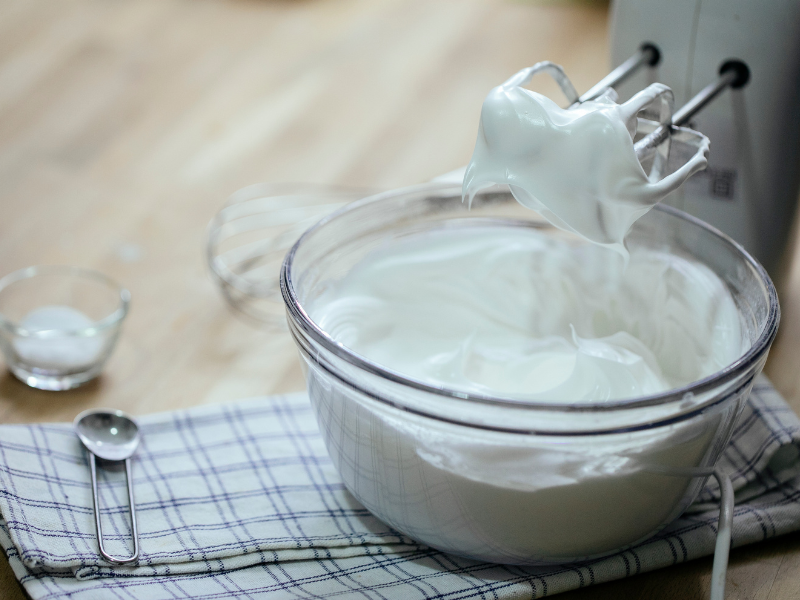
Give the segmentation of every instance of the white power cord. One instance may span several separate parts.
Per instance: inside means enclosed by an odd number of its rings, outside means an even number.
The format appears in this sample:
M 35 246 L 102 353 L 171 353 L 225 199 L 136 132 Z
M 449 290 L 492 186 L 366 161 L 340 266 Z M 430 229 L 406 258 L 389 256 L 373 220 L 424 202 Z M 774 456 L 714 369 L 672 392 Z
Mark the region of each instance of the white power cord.
M 720 491 L 720 510 L 714 557 L 713 562 L 710 600 L 724 600 L 726 577 L 731 541 L 731 534 L 734 504 L 734 494 L 732 485 L 729 477 L 718 468 L 713 473 L 719 485 Z

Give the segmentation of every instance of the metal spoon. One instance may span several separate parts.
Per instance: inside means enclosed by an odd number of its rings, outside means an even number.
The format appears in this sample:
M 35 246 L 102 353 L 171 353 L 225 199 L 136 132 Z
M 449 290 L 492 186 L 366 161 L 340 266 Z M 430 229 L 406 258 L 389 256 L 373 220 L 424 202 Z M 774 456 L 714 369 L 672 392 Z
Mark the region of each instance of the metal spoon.
M 140 439 L 138 427 L 132 418 L 119 410 L 97 409 L 82 412 L 75 419 L 73 425 L 75 431 L 83 444 L 89 452 L 89 456 L 95 521 L 100 554 L 110 563 L 123 564 L 137 560 L 139 552 L 137 524 L 135 514 L 130 458 L 136 450 Z M 108 554 L 104 549 L 100 512 L 95 457 L 110 461 L 124 461 L 129 502 L 131 525 L 133 540 L 133 554 L 128 557 L 115 557 Z

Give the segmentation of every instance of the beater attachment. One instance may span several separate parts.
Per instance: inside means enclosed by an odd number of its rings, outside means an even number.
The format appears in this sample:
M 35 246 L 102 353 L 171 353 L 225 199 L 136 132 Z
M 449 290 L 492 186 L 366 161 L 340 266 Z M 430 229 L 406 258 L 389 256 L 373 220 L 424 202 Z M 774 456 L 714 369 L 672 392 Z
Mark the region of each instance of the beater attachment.
M 705 136 L 684 125 L 688 124 L 691 118 L 728 87 L 736 89 L 748 84 L 750 74 L 746 64 L 736 60 L 729 60 L 721 66 L 718 79 L 708 85 L 678 110 L 674 111 L 674 96 L 669 88 L 660 84 L 653 84 L 635 96 L 630 103 L 628 118 L 629 130 L 635 141 L 634 148 L 638 159 L 648 171 L 650 181 L 657 181 L 669 171 L 671 141 L 684 146 L 681 156 L 687 156 L 686 149 L 691 149 L 690 155 L 703 151 Z M 644 66 L 656 66 L 660 61 L 660 51 L 652 44 L 644 43 L 639 50 L 580 97 L 562 67 L 549 61 L 541 62 L 521 71 L 509 80 L 505 85 L 523 85 L 529 82 L 536 73 L 548 73 L 559 86 L 571 108 L 606 95 L 616 99 L 614 87 L 622 83 Z M 639 113 L 657 118 L 646 118 Z

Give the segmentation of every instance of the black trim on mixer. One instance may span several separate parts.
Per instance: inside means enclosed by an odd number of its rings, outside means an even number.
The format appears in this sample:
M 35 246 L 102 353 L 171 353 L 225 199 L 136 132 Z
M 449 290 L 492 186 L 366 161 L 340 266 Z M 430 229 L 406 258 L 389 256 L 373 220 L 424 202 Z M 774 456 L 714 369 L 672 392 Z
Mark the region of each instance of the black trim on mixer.
M 729 59 L 723 63 L 719 70 L 719 74 L 722 75 L 729 71 L 736 71 L 736 77 L 730 84 L 731 88 L 736 89 L 742 88 L 749 82 L 750 76 L 750 71 L 747 65 L 743 61 L 736 59 Z

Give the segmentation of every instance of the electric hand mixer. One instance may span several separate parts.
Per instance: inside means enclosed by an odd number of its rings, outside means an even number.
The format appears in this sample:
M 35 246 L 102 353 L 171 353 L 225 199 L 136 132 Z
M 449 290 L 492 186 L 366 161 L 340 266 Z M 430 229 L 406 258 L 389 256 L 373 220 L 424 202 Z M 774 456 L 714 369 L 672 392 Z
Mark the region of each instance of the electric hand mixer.
M 800 191 L 800 3 L 795 0 L 772 0 L 763 3 L 750 0 L 613 0 L 610 21 L 611 60 L 624 74 L 628 56 L 645 41 L 658 48 L 660 56 L 638 57 L 651 65 L 613 83 L 622 100 L 656 80 L 669 86 L 686 111 L 678 111 L 672 121 L 678 125 L 689 123 L 710 138 L 712 143 L 708 168 L 687 181 L 683 188 L 664 201 L 719 228 L 748 249 L 775 278 L 787 240 Z M 698 113 L 689 98 L 713 98 L 713 88 L 698 92 L 722 70 L 728 69 L 731 58 L 748 68 L 749 82 L 740 66 L 728 72 L 733 81 L 723 82 L 724 73 L 716 83 L 733 89 Z
M 722 230 L 754 254 L 773 276 L 777 275 L 800 193 L 800 4 L 795 0 L 773 0 L 765 4 L 748 0 L 613 0 L 610 20 L 612 65 L 620 65 L 580 98 L 568 81 L 561 86 L 570 103 L 596 99 L 606 88 L 614 88 L 622 101 L 657 81 L 668 86 L 683 107 L 672 116 L 670 126 L 641 123 L 641 132 L 659 128 L 658 133 L 639 143 L 637 150 L 644 163 L 670 130 L 676 142 L 688 140 L 685 124 L 705 134 L 713 141 L 708 169 L 689 179 L 681 189 L 666 198 L 665 202 L 694 215 Z M 719 101 L 708 103 L 727 87 L 732 91 Z M 665 155 L 670 145 L 662 143 L 658 151 Z M 556 69 L 540 67 L 554 75 Z

